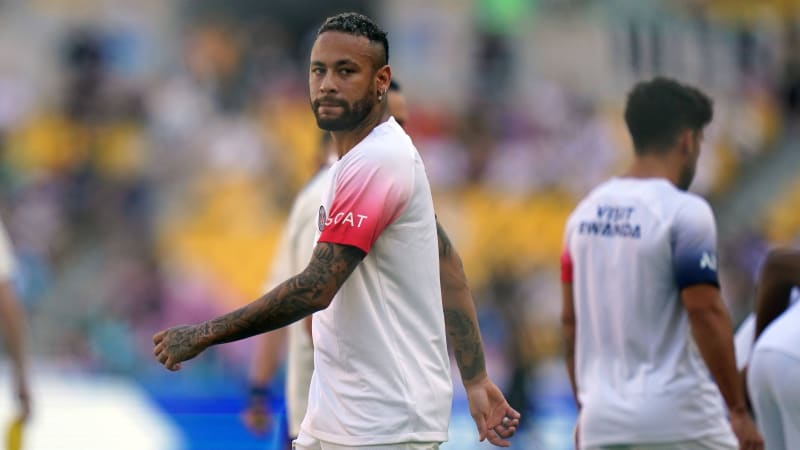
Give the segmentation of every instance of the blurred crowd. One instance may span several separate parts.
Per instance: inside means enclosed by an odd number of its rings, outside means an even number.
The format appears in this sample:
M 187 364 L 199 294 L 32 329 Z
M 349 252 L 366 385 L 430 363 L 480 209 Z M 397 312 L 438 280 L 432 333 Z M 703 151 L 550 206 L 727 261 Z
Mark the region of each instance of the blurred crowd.
M 724 196 L 753 161 L 765 157 L 800 111 L 800 58 L 797 54 L 800 16 L 779 8 L 784 2 L 728 2 L 687 1 L 681 2 L 489 1 L 444 1 L 435 8 L 423 1 L 334 2 L 298 17 L 290 2 L 276 2 L 271 9 L 243 0 L 238 8 L 222 2 L 142 2 L 137 9 L 123 2 L 0 1 L 0 36 L 0 74 L 0 216 L 9 230 L 19 262 L 19 288 L 32 321 L 34 355 L 69 367 L 138 376 L 156 369 L 151 360 L 151 334 L 162 326 L 202 320 L 256 298 L 269 268 L 272 251 L 293 196 L 313 172 L 319 134 L 308 106 L 306 60 L 313 33 L 326 14 L 356 7 L 386 24 L 399 62 L 395 72 L 412 105 L 408 131 L 425 159 L 439 216 L 462 254 L 480 308 L 488 347 L 499 350 L 513 404 L 525 404 L 537 361 L 559 354 L 557 265 L 563 222 L 578 198 L 599 181 L 623 169 L 631 151 L 622 116 L 623 97 L 634 80 L 659 73 L 678 77 L 708 90 L 715 99 L 715 119 L 709 130 L 695 190 L 713 199 Z M 196 371 L 246 370 L 249 347 L 246 343 L 224 347 L 193 363 Z M 772 235 L 754 232 L 750 242 L 736 242 L 742 271 L 750 274 Z M 442 44 L 432 43 L 438 26 L 465 39 L 450 44 L 468 49 L 442 59 Z M 782 220 L 782 237 L 800 236 L 796 213 Z M 598 70 L 590 66 L 600 47 L 607 62 Z M 433 71 L 445 75 L 445 84 L 424 75 Z M 788 201 L 798 203 L 800 183 Z

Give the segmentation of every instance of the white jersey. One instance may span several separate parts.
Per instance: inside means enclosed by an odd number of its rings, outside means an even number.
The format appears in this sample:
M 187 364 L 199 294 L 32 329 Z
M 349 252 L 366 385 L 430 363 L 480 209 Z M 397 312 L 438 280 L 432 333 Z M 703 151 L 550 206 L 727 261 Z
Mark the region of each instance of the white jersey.
M 614 178 L 598 186 L 577 207 L 568 220 L 565 232 L 565 248 L 562 257 L 562 279 L 572 285 L 576 318 L 576 381 L 581 404 L 580 425 L 582 446 L 683 441 L 722 435 L 733 438 L 722 399 L 692 339 L 687 314 L 680 300 L 680 289 L 699 283 L 718 285 L 716 269 L 716 229 L 713 214 L 707 203 L 698 196 L 681 191 L 664 179 Z
M 313 251 L 318 213 L 319 200 L 324 190 L 326 177 L 323 170 L 308 182 L 295 199 L 287 221 L 285 230 L 276 253 L 270 280 L 265 291 L 270 289 L 305 269 Z M 288 341 L 287 362 L 286 399 L 289 436 L 298 436 L 300 429 L 300 425 L 306 412 L 310 382 L 313 370 L 313 347 L 304 320 L 291 323 L 287 328 Z
M 741 371 L 748 365 L 755 333 L 755 315 L 751 312 L 738 327 L 734 336 L 734 346 L 737 370 Z
M 435 442 L 447 440 L 452 394 L 441 297 L 436 226 L 431 192 L 422 161 L 411 140 L 394 119 L 390 119 L 380 125 L 331 167 L 327 192 L 323 196 L 319 216 L 320 241 L 358 247 L 368 254 L 339 290 L 329 307 L 313 315 L 314 370 L 307 414 L 301 430 L 318 439 L 341 445 L 356 446 L 414 442 Z
M 796 358 L 800 359 L 800 308 L 799 304 L 800 292 L 795 288 L 790 302 L 791 306 L 778 317 L 769 324 L 756 341 L 754 351 L 767 350 L 779 351 Z

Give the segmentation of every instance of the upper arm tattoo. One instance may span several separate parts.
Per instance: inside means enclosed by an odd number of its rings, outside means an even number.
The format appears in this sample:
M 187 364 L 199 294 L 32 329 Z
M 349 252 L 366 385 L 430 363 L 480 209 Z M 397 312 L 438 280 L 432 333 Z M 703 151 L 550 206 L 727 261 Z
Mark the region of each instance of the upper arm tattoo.
M 259 299 L 237 310 L 205 323 L 205 330 L 214 344 L 234 341 L 285 326 L 319 310 L 324 309 L 348 277 L 366 255 L 362 250 L 352 246 L 321 242 L 315 248 L 310 262 L 304 271 L 282 283 Z

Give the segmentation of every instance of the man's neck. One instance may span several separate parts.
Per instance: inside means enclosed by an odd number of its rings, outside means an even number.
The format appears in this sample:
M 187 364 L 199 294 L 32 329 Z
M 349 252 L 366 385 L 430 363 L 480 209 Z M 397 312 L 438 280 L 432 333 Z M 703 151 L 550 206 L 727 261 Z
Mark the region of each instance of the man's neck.
M 633 161 L 624 175 L 626 177 L 646 179 L 647 178 L 661 178 L 665 179 L 674 185 L 678 185 L 679 171 L 675 169 L 676 165 L 672 163 L 671 156 L 672 152 L 664 154 L 650 154 L 642 156 L 635 156 Z
M 331 133 L 335 148 L 340 159 L 367 136 L 375 127 L 386 121 L 389 117 L 388 109 L 385 101 L 374 108 L 364 120 L 352 130 L 335 131 Z

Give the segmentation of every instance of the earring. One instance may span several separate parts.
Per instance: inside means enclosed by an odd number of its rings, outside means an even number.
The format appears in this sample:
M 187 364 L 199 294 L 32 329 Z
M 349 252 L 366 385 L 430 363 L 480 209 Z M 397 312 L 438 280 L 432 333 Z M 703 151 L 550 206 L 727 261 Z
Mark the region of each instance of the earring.
M 378 100 L 381 101 L 382 101 L 383 96 L 383 92 L 380 92 L 379 90 L 378 96 Z

